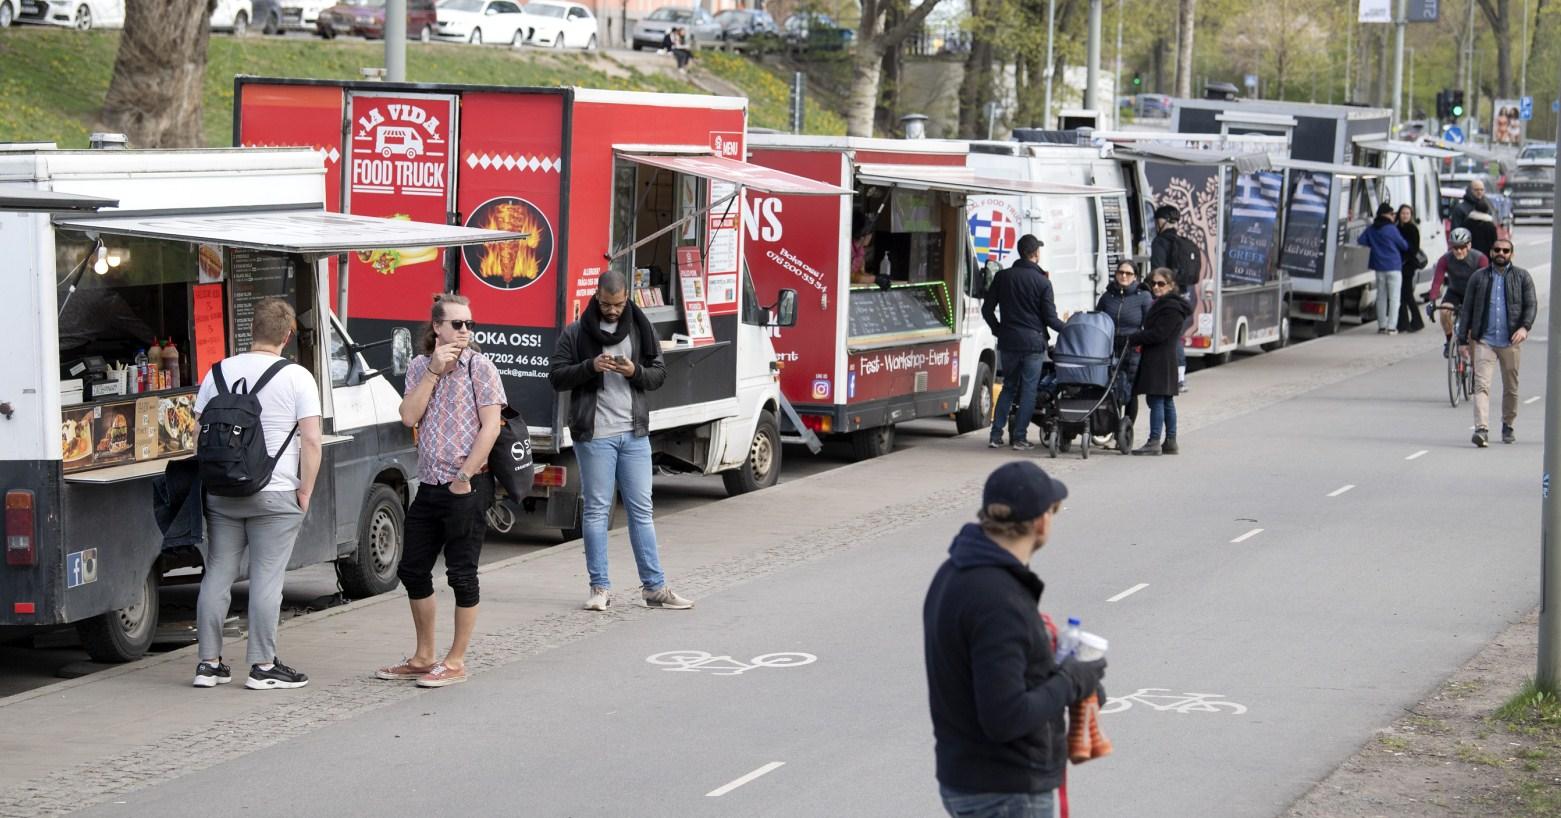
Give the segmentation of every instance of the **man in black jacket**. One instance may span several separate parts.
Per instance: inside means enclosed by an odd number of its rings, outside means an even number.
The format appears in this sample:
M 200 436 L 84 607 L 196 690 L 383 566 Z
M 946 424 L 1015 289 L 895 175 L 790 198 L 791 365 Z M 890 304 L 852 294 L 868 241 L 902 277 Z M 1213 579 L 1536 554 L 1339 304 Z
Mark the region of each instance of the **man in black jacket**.
M 1020 259 L 994 277 L 983 300 L 982 315 L 995 334 L 1004 378 L 1004 385 L 994 416 L 989 442 L 991 449 L 1003 444 L 1003 431 L 1014 403 L 1014 392 L 1018 390 L 1018 411 L 1010 430 L 1012 449 L 1022 451 L 1035 448 L 1026 438 L 1036 402 L 1036 392 L 1048 343 L 1048 328 L 1060 331 L 1065 324 L 1058 316 L 1049 279 L 1039 264 L 1041 240 L 1027 233 L 1018 240 L 1017 249 Z
M 1201 272 L 1201 263 L 1194 243 L 1190 240 L 1182 240 L 1178 233 L 1180 217 L 1179 209 L 1171 205 L 1162 205 L 1154 211 L 1156 233 L 1151 245 L 1151 258 L 1150 269 L 1166 268 L 1172 270 L 1176 284 L 1190 305 L 1196 305 L 1196 288 Z M 1176 346 L 1179 391 L 1186 391 L 1186 357 L 1183 343 L 1179 338 Z
M 1488 445 L 1489 394 L 1493 371 L 1499 362 L 1503 384 L 1502 419 L 1502 443 L 1515 443 L 1514 425 L 1518 407 L 1520 352 L 1537 316 L 1537 299 L 1531 275 L 1525 270 L 1512 264 L 1513 244 L 1510 239 L 1497 239 L 1490 252 L 1491 266 L 1474 271 L 1468 280 L 1458 322 L 1460 342 L 1470 345 L 1475 374 L 1475 389 L 1472 398 L 1475 426 L 1472 442 L 1482 449 Z
M 621 496 L 627 514 L 631 547 L 638 568 L 643 599 L 650 608 L 689 609 L 694 603 L 667 588 L 661 569 L 652 512 L 652 457 L 645 392 L 660 388 L 667 378 L 659 338 L 649 318 L 629 300 L 627 282 L 620 272 L 609 270 L 600 275 L 598 290 L 578 320 L 565 328 L 558 341 L 550 363 L 549 381 L 556 390 L 570 392 L 569 425 L 580 470 L 584 506 L 582 528 L 590 587 L 586 610 L 603 611 L 611 604 L 607 550 L 608 529 L 615 492 Z
M 1070 658 L 1058 664 L 1037 607 L 1044 585 L 1026 564 L 1046 542 L 1067 488 L 1030 461 L 1015 461 L 997 468 L 986 481 L 978 524 L 966 524 L 951 545 L 949 558 L 937 571 L 923 605 L 924 652 L 935 741 L 936 773 L 945 807 L 951 816 L 1050 816 L 1068 757 L 1065 712 L 1071 704 L 1099 694 L 1106 660 L 1083 662 Z

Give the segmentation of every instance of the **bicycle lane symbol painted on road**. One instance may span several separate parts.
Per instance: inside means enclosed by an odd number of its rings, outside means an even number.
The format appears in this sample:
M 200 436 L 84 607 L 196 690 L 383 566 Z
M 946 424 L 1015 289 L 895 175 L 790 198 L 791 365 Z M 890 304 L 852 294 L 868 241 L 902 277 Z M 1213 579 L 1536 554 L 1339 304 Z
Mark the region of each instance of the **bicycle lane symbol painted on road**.
M 760 668 L 787 668 L 804 666 L 816 662 L 818 658 L 812 654 L 797 652 L 786 652 L 766 654 L 754 657 L 747 662 L 735 659 L 729 655 L 717 656 L 704 651 L 677 650 L 658 653 L 646 658 L 647 663 L 663 666 L 661 670 L 673 672 L 705 672 L 714 675 L 737 675 Z
M 1173 694 L 1167 688 L 1145 688 L 1120 698 L 1111 697 L 1100 712 L 1106 714 L 1124 711 L 1136 705 L 1143 705 L 1162 712 L 1189 713 L 1224 713 L 1232 715 L 1240 715 L 1247 712 L 1247 706 L 1225 700 L 1222 694 L 1191 693 Z

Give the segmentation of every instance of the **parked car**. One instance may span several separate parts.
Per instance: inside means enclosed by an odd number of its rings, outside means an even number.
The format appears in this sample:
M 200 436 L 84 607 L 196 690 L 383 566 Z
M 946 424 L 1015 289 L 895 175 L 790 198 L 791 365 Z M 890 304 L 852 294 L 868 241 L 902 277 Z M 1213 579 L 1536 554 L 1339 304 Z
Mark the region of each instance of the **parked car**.
M 436 9 L 437 21 L 435 37 L 441 40 L 477 43 L 509 43 L 516 46 L 521 45 L 525 38 L 522 28 L 524 17 L 519 3 L 512 0 L 443 0 Z
M 854 41 L 855 31 L 838 25 L 830 16 L 819 12 L 800 12 L 787 17 L 783 25 L 784 37 L 793 47 L 826 50 L 840 50 L 850 46 Z
M 779 33 L 779 27 L 771 15 L 767 11 L 748 9 L 729 9 L 716 14 L 714 18 L 722 27 L 721 39 L 731 41 L 745 41 L 755 36 L 768 34 L 775 35 Z
M 263 34 L 274 35 L 286 33 L 283 26 L 283 15 L 280 0 L 251 0 L 252 12 L 250 18 L 250 25 L 260 30 Z
M 1539 159 L 1547 159 L 1552 160 L 1556 159 L 1557 148 L 1556 143 L 1534 142 L 1523 145 L 1518 158 L 1521 165 L 1522 160 Z
M 1512 200 L 1514 218 L 1535 217 L 1553 218 L 1555 199 L 1555 183 L 1556 160 L 1554 156 L 1554 146 L 1548 146 L 1551 156 L 1547 158 L 1520 158 L 1515 168 L 1506 177 L 1506 186 L 1503 192 Z
M 710 13 L 701 8 L 665 6 L 657 9 L 634 25 L 631 36 L 631 43 L 634 50 L 642 50 L 647 47 L 660 48 L 666 35 L 674 28 L 681 27 L 688 29 L 690 47 L 696 47 L 699 41 L 711 42 L 721 39 L 722 29 Z
M 1169 118 L 1171 114 L 1171 97 L 1163 94 L 1144 93 L 1135 95 L 1136 111 L 1137 116 L 1147 118 Z
M 317 31 L 318 14 L 335 5 L 338 0 L 280 0 L 282 25 L 284 29 L 292 30 Z
M 385 18 L 385 0 L 344 0 L 338 4 L 320 12 L 317 18 L 316 29 L 319 35 L 328 39 L 342 34 L 362 36 L 367 39 L 380 39 L 384 38 Z M 434 0 L 407 0 L 407 35 L 409 39 L 416 39 L 426 43 L 431 41 L 437 24 L 437 14 Z
M 597 34 L 598 22 L 590 9 L 580 3 L 546 1 L 527 3 L 523 9 L 523 27 L 524 41 L 532 45 L 557 48 L 572 47 L 595 49 L 598 43 Z
M 252 0 L 217 0 L 210 17 L 210 28 L 214 31 L 228 31 L 239 37 L 246 36 L 253 13 Z
M 124 0 L 21 0 L 16 16 L 16 22 L 49 25 L 87 30 L 98 28 L 121 28 L 124 22 L 125 6 Z

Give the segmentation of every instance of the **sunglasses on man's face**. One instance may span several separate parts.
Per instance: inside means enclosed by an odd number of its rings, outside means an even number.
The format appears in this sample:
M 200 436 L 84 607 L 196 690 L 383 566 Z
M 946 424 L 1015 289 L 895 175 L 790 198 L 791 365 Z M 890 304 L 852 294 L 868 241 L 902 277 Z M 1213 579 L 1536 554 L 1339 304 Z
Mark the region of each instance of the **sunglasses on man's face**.
M 1497 254 L 1510 255 L 1514 251 L 1509 247 L 1494 247 L 1490 250 L 1492 254 Z
M 445 321 L 456 331 L 462 331 L 468 329 L 475 329 L 475 321 L 471 320 L 462 320 L 457 319 Z

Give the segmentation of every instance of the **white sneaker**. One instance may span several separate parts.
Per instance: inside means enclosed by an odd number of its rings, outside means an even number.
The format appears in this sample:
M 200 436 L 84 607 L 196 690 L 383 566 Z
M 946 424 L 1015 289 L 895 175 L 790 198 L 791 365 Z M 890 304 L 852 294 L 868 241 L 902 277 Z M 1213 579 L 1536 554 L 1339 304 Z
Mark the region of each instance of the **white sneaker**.
M 593 586 L 589 597 L 583 606 L 585 610 L 596 611 L 605 611 L 611 604 L 611 599 L 609 589 L 601 587 Z
M 654 591 L 646 589 L 641 592 L 647 607 L 677 610 L 684 610 L 694 608 L 694 602 L 678 595 L 666 585 Z

